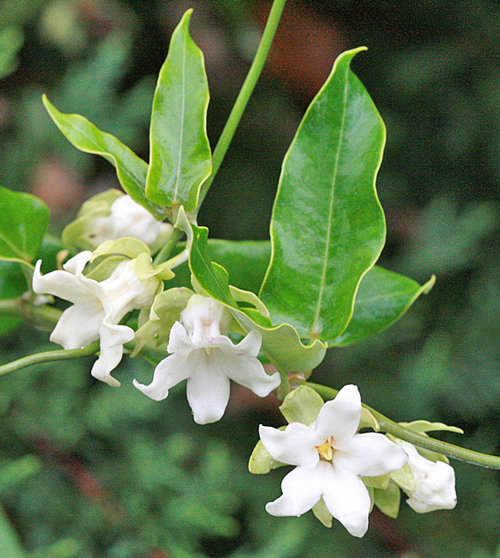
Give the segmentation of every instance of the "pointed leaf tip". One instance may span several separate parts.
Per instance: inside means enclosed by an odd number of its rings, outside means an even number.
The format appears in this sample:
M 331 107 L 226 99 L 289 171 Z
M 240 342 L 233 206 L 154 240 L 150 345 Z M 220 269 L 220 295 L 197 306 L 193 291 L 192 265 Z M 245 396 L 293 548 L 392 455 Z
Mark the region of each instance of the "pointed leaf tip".
M 367 47 L 360 47 L 343 53 L 337 58 L 330 76 L 309 107 L 285 158 L 271 222 L 272 257 L 261 294 L 273 317 L 273 323 L 289 322 L 303 338 L 335 339 L 346 327 L 352 314 L 356 292 L 361 279 L 377 260 L 385 240 L 385 219 L 375 188 L 375 181 L 381 161 L 385 140 L 385 127 L 368 93 L 350 69 L 351 58 Z

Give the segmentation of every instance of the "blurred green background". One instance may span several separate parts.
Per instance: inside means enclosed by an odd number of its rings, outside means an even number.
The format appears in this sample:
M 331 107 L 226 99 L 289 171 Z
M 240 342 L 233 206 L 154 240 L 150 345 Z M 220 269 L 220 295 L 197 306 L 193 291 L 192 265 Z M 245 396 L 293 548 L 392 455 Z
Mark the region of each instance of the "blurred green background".
M 353 68 L 373 97 L 387 125 L 389 141 L 377 184 L 388 222 L 388 240 L 381 264 L 423 282 L 434 272 L 438 283 L 399 323 L 377 337 L 350 348 L 334 350 L 312 378 L 338 388 L 347 383 L 359 384 L 364 401 L 396 420 L 433 419 L 462 427 L 467 434 L 444 439 L 484 452 L 500 454 L 500 2 L 492 0 L 289 0 L 271 57 L 199 218 L 215 238 L 265 239 L 282 159 L 305 109 L 321 85 L 339 51 L 365 44 L 370 49 L 355 59 Z M 277 519 L 265 514 L 264 505 L 278 496 L 283 469 L 261 478 L 248 474 L 245 464 L 257 438 L 257 424 L 280 425 L 280 416 L 272 400 L 259 401 L 236 389 L 226 416 L 217 425 L 195 426 L 181 388 L 160 404 L 147 399 L 130 385 L 133 377 L 147 381 L 152 369 L 139 358 L 122 363 L 118 374 L 124 386 L 117 391 L 90 378 L 90 361 L 40 366 L 0 378 L 0 556 L 8 558 L 151 558 L 232 557 L 236 558 L 385 557 L 457 557 L 488 558 L 500 555 L 500 474 L 455 462 L 459 502 L 456 510 L 417 515 L 404 504 L 397 522 L 373 511 L 368 535 L 360 541 L 351 537 L 336 523 L 329 531 L 311 517 Z M 209 135 L 214 146 L 249 66 L 270 2 L 251 0 L 2 0 L 0 7 L 0 185 L 37 194 L 51 206 L 53 233 L 71 220 L 85 198 L 117 184 L 113 169 L 104 161 L 76 151 L 57 130 L 41 107 L 42 92 L 62 111 L 80 113 L 133 148 L 147 160 L 149 115 L 156 75 L 166 55 L 170 35 L 185 9 L 193 7 L 191 33 L 205 54 L 212 97 L 209 112 Z M 0 340 L 2 363 L 50 346 L 47 333 L 26 325 Z

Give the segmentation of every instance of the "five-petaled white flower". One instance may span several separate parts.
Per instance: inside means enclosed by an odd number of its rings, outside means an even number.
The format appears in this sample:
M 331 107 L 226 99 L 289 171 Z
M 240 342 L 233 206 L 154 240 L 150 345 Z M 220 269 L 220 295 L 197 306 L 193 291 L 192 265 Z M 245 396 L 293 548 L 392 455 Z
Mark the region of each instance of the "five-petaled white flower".
M 406 501 L 413 510 L 419 513 L 424 513 L 441 509 L 453 509 L 457 502 L 455 487 L 455 478 L 454 469 L 448 464 L 442 461 L 434 462 L 422 456 L 412 444 L 401 440 L 397 440 L 398 444 L 402 446 L 408 456 L 408 462 L 413 478 L 409 479 L 403 479 L 407 482 L 398 482 L 400 475 L 394 478 L 410 498 Z
M 125 325 L 118 325 L 122 318 L 132 310 L 151 306 L 161 281 L 153 276 L 141 281 L 135 272 L 134 266 L 137 260 L 122 261 L 108 279 L 98 282 L 83 275 L 83 270 L 93 253 L 85 250 L 64 263 L 63 270 L 56 270 L 42 276 L 40 272 L 41 260 L 36 263 L 33 279 L 33 289 L 35 293 L 55 295 L 74 304 L 64 311 L 50 337 L 51 341 L 60 344 L 66 349 L 84 348 L 100 338 L 100 356 L 94 364 L 91 372 L 93 376 L 113 386 L 121 385 L 110 373 L 119 363 L 123 355 L 123 345 L 133 339 L 135 334 L 133 329 Z
M 259 433 L 265 448 L 273 458 L 283 463 L 295 465 L 295 469 L 286 475 L 282 482 L 283 495 L 273 502 L 266 504 L 266 510 L 274 516 L 299 516 L 314 507 L 322 498 L 329 512 L 354 536 L 361 537 L 366 533 L 368 526 L 368 517 L 371 505 L 369 493 L 360 476 L 379 476 L 400 468 L 405 464 L 408 458 L 403 449 L 380 433 L 356 433 L 359 426 L 361 413 L 361 399 L 357 386 L 349 385 L 341 389 L 335 399 L 326 403 L 321 409 L 315 422 L 308 426 L 298 422 L 291 422 L 284 431 L 261 425 Z
M 151 398 L 158 401 L 168 397 L 169 389 L 183 380 L 187 379 L 187 398 L 193 412 L 195 422 L 202 424 L 214 422 L 220 419 L 224 413 L 229 399 L 230 387 L 230 379 L 250 389 L 259 396 L 265 397 L 280 384 L 279 372 L 269 376 L 257 358 L 262 342 L 261 334 L 255 330 L 250 332 L 237 346 L 227 337 L 232 316 L 225 307 L 214 299 L 199 295 L 193 295 L 181 315 L 180 322 L 175 322 L 171 330 L 167 350 L 172 354 L 159 363 L 155 371 L 152 383 L 146 386 L 134 380 L 134 385 Z

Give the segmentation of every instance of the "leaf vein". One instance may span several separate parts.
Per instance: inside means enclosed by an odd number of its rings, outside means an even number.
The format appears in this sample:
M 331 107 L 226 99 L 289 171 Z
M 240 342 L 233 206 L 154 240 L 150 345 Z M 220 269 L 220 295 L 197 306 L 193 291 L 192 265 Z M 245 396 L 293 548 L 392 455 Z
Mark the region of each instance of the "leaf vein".
M 341 124 L 339 134 L 337 150 L 332 180 L 332 186 L 330 196 L 326 239 L 321 276 L 313 323 L 311 329 L 311 334 L 317 334 L 321 333 L 320 328 L 320 316 L 326 281 L 326 277 L 327 271 L 331 240 L 332 218 L 335 195 L 335 188 L 340 156 L 343 133 L 345 127 L 346 107 L 346 99 L 348 92 L 348 78 L 349 66 L 347 66 L 345 71 L 346 75 L 342 102 L 343 108 Z

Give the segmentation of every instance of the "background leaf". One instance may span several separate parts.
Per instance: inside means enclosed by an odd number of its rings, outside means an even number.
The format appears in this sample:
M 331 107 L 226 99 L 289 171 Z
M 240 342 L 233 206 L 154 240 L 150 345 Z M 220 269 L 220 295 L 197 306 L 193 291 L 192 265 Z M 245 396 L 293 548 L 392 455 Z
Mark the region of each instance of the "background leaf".
M 375 266 L 366 273 L 361 282 L 355 301 L 353 315 L 345 331 L 336 339 L 330 343 L 334 346 L 343 346 L 350 345 L 382 331 L 400 319 L 417 298 L 423 293 L 427 294 L 435 282 L 434 276 L 422 286 L 415 281 L 407 277 L 384 269 L 379 266 Z
M 376 194 L 374 183 L 381 161 L 385 137 L 384 125 L 371 99 L 363 86 L 349 68 L 352 59 L 361 49 L 344 52 L 337 58 L 330 76 L 308 109 L 285 158 L 271 224 L 272 259 L 262 291 L 263 300 L 269 308 L 274 323 L 288 322 L 294 326 L 302 337 L 334 340 L 346 327 L 351 316 L 356 290 L 362 277 L 378 258 L 385 239 L 385 225 L 383 213 Z
M 24 40 L 22 29 L 13 25 L 0 30 L 0 80 L 16 70 L 18 65 L 17 54 L 23 44 Z
M 73 114 L 64 114 L 57 110 L 44 95 L 43 101 L 48 113 L 60 130 L 73 145 L 83 152 L 100 155 L 108 161 L 115 167 L 121 186 L 131 197 L 134 201 L 142 206 L 158 219 L 165 219 L 165 214 L 162 210 L 147 199 L 144 193 L 148 164 L 111 134 L 103 132 L 81 115 Z
M 211 172 L 211 153 L 206 130 L 206 117 L 209 98 L 208 82 L 206 75 L 203 54 L 190 37 L 188 28 L 192 10 L 187 10 L 172 36 L 168 56 L 160 72 L 153 102 L 150 136 L 151 146 L 150 166 L 147 178 L 146 193 L 149 199 L 156 203 L 167 206 L 184 205 L 186 211 L 193 211 L 197 208 L 199 189 Z
M 41 199 L 29 194 L 16 192 L 0 187 L 0 205 L 2 209 L 0 213 L 0 259 L 24 262 L 31 262 L 37 251 L 43 239 L 49 220 L 49 209 Z

